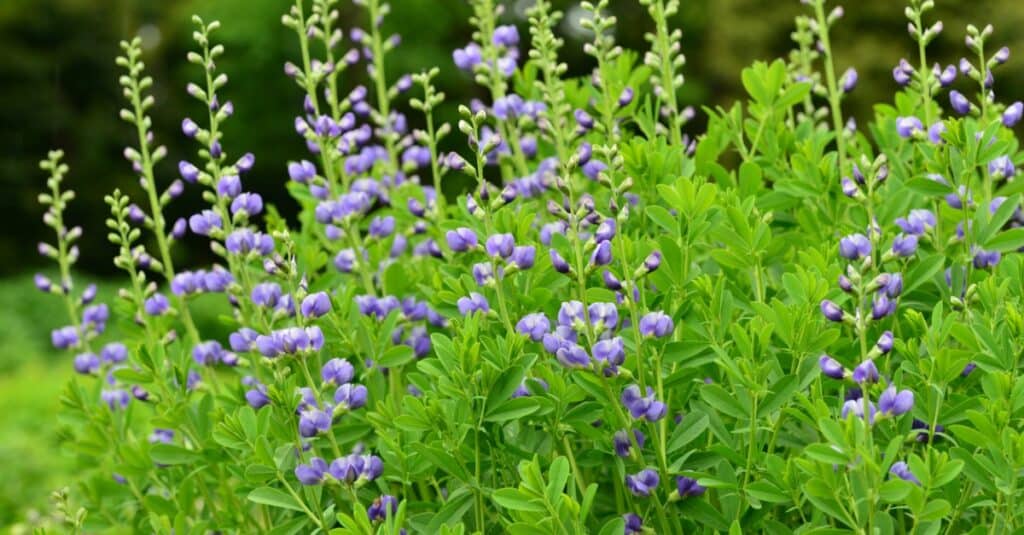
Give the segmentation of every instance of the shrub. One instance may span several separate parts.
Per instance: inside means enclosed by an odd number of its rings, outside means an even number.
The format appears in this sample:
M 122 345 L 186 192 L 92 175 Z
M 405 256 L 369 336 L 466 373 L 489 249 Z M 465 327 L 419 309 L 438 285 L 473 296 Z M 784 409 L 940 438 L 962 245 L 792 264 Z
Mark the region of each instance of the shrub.
M 540 0 L 529 9 L 529 43 L 490 0 L 474 0 L 474 42 L 453 52 L 454 64 L 490 93 L 490 102 L 463 106 L 457 127 L 466 150 L 444 153 L 437 148 L 453 129 L 432 119 L 445 97 L 431 85 L 438 68 L 389 81 L 384 63 L 400 42 L 380 31 L 387 4 L 361 0 L 371 25 L 347 30 L 352 48 L 343 54 L 335 0 L 298 1 L 282 20 L 299 39 L 302 60 L 284 67 L 305 98 L 294 127 L 311 157 L 287 164 L 288 189 L 303 208 L 297 222 L 286 222 L 241 183 L 255 156 L 230 157 L 222 126 L 233 114 L 214 23 L 195 19 L 197 81 L 186 88 L 203 110 L 181 124 L 198 152 L 177 165 L 181 177 L 170 182 L 153 171 L 168 152 L 156 142 L 147 113 L 154 103 L 138 40 L 123 43 L 124 120 L 134 127 L 138 142 L 124 151 L 141 185 L 138 201 L 117 190 L 107 197 L 109 236 L 128 281 L 115 304 L 93 304 L 94 288 L 76 291 L 69 275 L 81 229 L 64 221 L 67 167 L 55 151 L 43 163 L 49 191 L 39 197 L 58 239 L 39 250 L 58 261 L 59 281 L 37 277 L 38 288 L 63 297 L 71 323 L 52 331 L 53 346 L 71 351 L 79 377 L 63 397 L 72 446 L 85 464 L 71 492 L 57 495 L 64 520 L 74 530 L 384 533 L 530 533 L 839 530 L 866 532 L 1010 531 L 1019 528 L 1017 476 L 1022 467 L 1021 258 L 1013 253 L 1024 246 L 1014 127 L 1023 107 L 994 99 L 994 71 L 1009 55 L 988 41 L 992 28 L 967 27 L 968 57 L 957 66 L 928 66 L 927 46 L 943 27 L 925 22 L 932 0 L 911 0 L 906 14 L 920 61 L 901 60 L 892 73 L 900 89 L 863 130 L 843 118 L 843 98 L 857 86 L 857 71 L 836 69 L 828 32 L 843 14 L 815 0 L 797 21 L 791 59 L 756 64 L 741 73 L 750 101 L 707 111 L 708 131 L 692 139 L 683 130 L 695 112 L 677 99 L 684 62 L 677 31 L 667 27 L 676 0 L 640 0 L 655 23 L 643 58 L 614 44 L 605 0 L 582 4 L 596 70 L 587 80 L 565 80 L 556 28 L 562 15 Z M 207 237 L 221 264 L 190 272 L 175 268 L 171 247 L 188 232 Z M 194 299 L 202 293 L 230 302 L 223 333 L 195 327 Z M 187 188 L 200 190 L 210 207 L 185 219 L 170 216 L 172 201 Z M 344 87 L 346 68 L 368 67 L 372 87 Z M 405 100 L 422 115 L 423 128 L 411 129 L 395 103 Z M 471 190 L 447 197 L 441 185 L 465 173 Z M 123 323 L 120 341 L 103 335 L 109 321 Z

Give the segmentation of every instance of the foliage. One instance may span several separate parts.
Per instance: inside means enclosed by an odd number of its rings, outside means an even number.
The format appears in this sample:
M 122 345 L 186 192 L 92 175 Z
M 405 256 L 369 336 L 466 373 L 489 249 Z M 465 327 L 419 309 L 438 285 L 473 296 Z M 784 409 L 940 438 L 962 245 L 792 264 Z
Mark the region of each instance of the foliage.
M 1023 161 L 1012 127 L 1024 116 L 1024 104 L 999 102 L 992 90 L 1010 51 L 995 44 L 991 28 L 966 28 L 966 58 L 957 66 L 931 68 L 926 52 L 944 27 L 932 19 L 932 0 L 911 0 L 905 12 L 918 61 L 898 63 L 892 75 L 902 89 L 860 129 L 843 109 L 859 83 L 856 69 L 838 70 L 831 35 L 844 13 L 820 0 L 805 0 L 789 61 L 756 62 L 739 75 L 748 97 L 731 105 L 707 106 L 708 130 L 694 139 L 682 130 L 695 113 L 678 99 L 686 63 L 671 19 L 678 0 L 642 0 L 652 25 L 643 54 L 617 46 L 607 0 L 582 5 L 595 71 L 582 79 L 566 76 L 560 12 L 543 0 L 528 8 L 529 43 L 492 0 L 472 1 L 473 42 L 453 52 L 454 64 L 487 93 L 487 101 L 462 105 L 455 126 L 434 114 L 448 97 L 433 84 L 439 67 L 396 78 L 388 74 L 401 40 L 382 31 L 391 7 L 379 0 L 358 0 L 367 26 L 341 32 L 336 0 L 298 0 L 281 20 L 301 46 L 284 70 L 304 100 L 293 126 L 311 155 L 287 165 L 288 191 L 301 208 L 296 226 L 243 184 L 257 157 L 236 150 L 225 128 L 234 114 L 218 23 L 195 17 L 188 94 L 196 104 L 180 128 L 195 152 L 177 163 L 178 178 L 166 180 L 160 162 L 170 157 L 150 116 L 155 102 L 139 39 L 122 43 L 120 84 L 132 142 L 123 150 L 140 186 L 108 195 L 107 239 L 119 250 L 113 262 L 129 279 L 110 305 L 71 279 L 83 230 L 66 220 L 74 194 L 60 150 L 47 155 L 44 222 L 57 236 L 38 248 L 58 265 L 56 277 L 36 276 L 36 288 L 61 298 L 68 322 L 51 333 L 52 344 L 73 354 L 76 373 L 62 395 L 67 445 L 84 463 L 70 490 L 56 495 L 57 515 L 69 531 L 417 533 L 677 533 L 710 531 L 1007 532 L 1018 530 L 1024 383 L 1018 379 L 1024 234 L 1016 167 Z M 181 270 L 172 250 L 189 233 L 205 238 L 218 263 L 205 269 Z M 205 207 L 185 220 L 164 212 L 187 189 L 201 192 Z M 400 101 L 421 115 L 423 128 L 410 128 Z M 366 85 L 348 85 L 348 74 L 365 66 Z M 217 326 L 199 320 L 220 302 Z

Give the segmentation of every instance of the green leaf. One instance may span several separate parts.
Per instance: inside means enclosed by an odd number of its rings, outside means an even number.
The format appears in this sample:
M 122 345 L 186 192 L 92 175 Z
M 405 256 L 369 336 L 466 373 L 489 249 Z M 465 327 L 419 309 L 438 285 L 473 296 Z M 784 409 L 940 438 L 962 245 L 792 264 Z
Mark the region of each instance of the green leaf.
M 735 395 L 727 391 L 722 387 L 716 384 L 711 384 L 702 386 L 700 393 L 702 398 L 717 411 L 733 417 L 740 420 L 745 420 L 750 417 L 749 411 L 740 404 Z
M 414 359 L 414 351 L 412 347 L 403 344 L 393 346 L 384 353 L 380 358 L 377 363 L 380 367 L 389 368 L 397 368 Z
M 150 456 L 155 463 L 166 465 L 190 464 L 199 461 L 202 457 L 198 452 L 186 449 L 178 445 L 161 443 L 152 446 L 150 450 Z
M 438 533 L 442 525 L 450 524 L 459 521 L 473 505 L 473 494 L 463 487 L 453 493 L 445 504 L 433 517 L 423 532 L 426 533 Z
M 504 488 L 496 491 L 491 494 L 492 500 L 500 506 L 507 509 L 519 511 L 538 512 L 546 512 L 544 504 L 535 501 L 517 489 L 511 488 Z
M 621 517 L 618 516 L 605 523 L 600 530 L 599 535 L 621 535 L 625 530 L 625 520 Z
M 536 412 L 540 407 L 537 401 L 529 397 L 522 397 L 508 400 L 495 407 L 496 408 L 485 416 L 484 420 L 491 422 L 502 422 L 519 418 Z
M 668 453 L 672 453 L 678 450 L 698 437 L 708 426 L 708 416 L 702 413 L 692 412 L 684 416 L 680 425 L 676 426 L 668 443 L 667 448 Z
M 557 503 L 558 497 L 561 493 L 567 482 L 570 474 L 570 466 L 566 458 L 560 456 L 553 461 L 549 470 L 548 478 L 549 480 L 546 491 L 547 498 L 550 503 Z
M 996 235 L 984 245 L 984 250 L 1004 252 L 1014 251 L 1024 246 L 1024 227 L 1007 230 Z
M 270 506 L 303 512 L 303 508 L 293 496 L 276 488 L 265 486 L 253 490 L 248 496 L 248 500 L 253 502 Z
M 677 218 L 671 215 L 670 211 L 660 206 L 652 205 L 647 207 L 646 212 L 647 216 L 655 223 L 671 233 L 678 234 L 679 232 L 679 227 Z
M 943 196 L 953 191 L 949 185 L 924 177 L 919 177 L 908 180 L 904 185 L 912 191 L 928 196 Z
M 912 484 L 900 479 L 891 479 L 883 483 L 879 488 L 879 497 L 884 501 L 890 503 L 898 503 L 904 500 L 909 493 L 911 489 Z
M 804 451 L 806 456 L 817 461 L 829 464 L 845 465 L 849 460 L 847 456 L 836 446 L 819 443 L 807 446 Z

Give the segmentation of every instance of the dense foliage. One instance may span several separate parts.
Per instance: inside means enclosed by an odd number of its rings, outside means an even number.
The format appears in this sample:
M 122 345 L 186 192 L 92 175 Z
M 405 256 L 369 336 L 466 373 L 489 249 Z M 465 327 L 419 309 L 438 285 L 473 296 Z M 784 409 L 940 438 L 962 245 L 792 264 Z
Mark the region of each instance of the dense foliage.
M 833 60 L 830 32 L 844 13 L 820 0 L 804 0 L 790 57 L 742 70 L 748 101 L 709 109 L 707 132 L 693 139 L 682 131 L 695 112 L 678 99 L 684 65 L 679 30 L 668 25 L 677 0 L 639 0 L 654 25 L 643 54 L 616 45 L 606 0 L 582 4 L 596 70 L 585 79 L 566 78 L 558 13 L 544 0 L 530 6 L 528 40 L 491 0 L 473 0 L 474 41 L 452 53 L 453 64 L 490 96 L 467 104 L 454 128 L 433 115 L 446 96 L 432 85 L 439 68 L 389 80 L 385 66 L 401 41 L 380 31 L 390 6 L 377 0 L 358 0 L 370 24 L 341 32 L 335 0 L 297 1 L 282 20 L 300 42 L 301 56 L 284 67 L 303 100 L 293 127 L 311 155 L 286 165 L 288 191 L 303 208 L 294 226 L 242 185 L 257 157 L 235 154 L 223 128 L 234 112 L 214 23 L 195 18 L 193 116 L 180 124 L 196 153 L 178 162 L 178 178 L 157 177 L 153 166 L 168 157 L 148 114 L 154 103 L 138 39 L 122 44 L 123 118 L 137 140 L 123 152 L 139 179 L 138 195 L 109 194 L 108 237 L 129 280 L 113 303 L 99 303 L 96 287 L 75 288 L 70 275 L 82 229 L 65 221 L 68 167 L 57 150 L 47 157 L 46 223 L 58 236 L 39 250 L 59 265 L 59 281 L 38 275 L 35 285 L 64 299 L 69 323 L 52 331 L 52 345 L 69 351 L 78 374 L 63 395 L 68 440 L 84 466 L 73 486 L 55 496 L 65 527 L 74 531 L 418 533 L 679 533 L 701 531 L 1012 532 L 1020 527 L 1017 477 L 1024 465 L 1024 382 L 1017 377 L 1024 325 L 1021 309 L 1024 232 L 1016 165 L 1022 158 L 1012 130 L 1024 108 L 995 98 L 996 75 L 1010 52 L 991 41 L 992 28 L 966 28 L 964 60 L 946 67 L 928 63 L 927 47 L 944 28 L 929 18 L 933 0 L 912 0 L 904 13 L 919 55 L 892 69 L 899 92 L 864 128 L 844 118 L 843 104 L 859 77 Z M 171 247 L 188 232 L 207 237 L 219 264 L 191 271 L 174 267 Z M 197 328 L 193 309 L 199 296 L 230 302 L 223 333 Z M 187 188 L 200 189 L 208 207 L 174 221 L 164 211 Z M 426 127 L 413 130 L 395 105 L 406 100 Z M 470 191 L 447 198 L 440 185 L 461 179 Z M 346 74 L 363 67 L 370 84 L 347 85 Z M 458 153 L 438 150 L 445 138 L 463 140 Z

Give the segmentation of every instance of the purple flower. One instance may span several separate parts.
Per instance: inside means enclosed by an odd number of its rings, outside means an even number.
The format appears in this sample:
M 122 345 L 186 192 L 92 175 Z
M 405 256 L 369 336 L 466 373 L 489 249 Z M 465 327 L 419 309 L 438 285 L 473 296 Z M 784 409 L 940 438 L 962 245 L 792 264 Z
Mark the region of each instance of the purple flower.
M 120 389 L 103 389 L 101 392 L 101 400 L 108 405 L 111 410 L 116 410 L 125 408 L 130 401 L 131 397 L 128 391 Z
M 590 263 L 593 266 L 601 266 L 609 264 L 612 260 L 611 241 L 601 241 L 597 246 L 591 256 Z
M 956 66 L 951 64 L 946 66 L 947 67 L 936 73 L 938 79 L 942 87 L 947 87 L 953 83 L 957 77 L 958 71 Z
M 74 369 L 77 373 L 85 375 L 95 374 L 99 371 L 101 364 L 100 358 L 95 353 L 83 353 L 75 356 L 73 363 Z
M 367 401 L 368 391 L 365 386 L 351 383 L 345 383 L 338 387 L 334 396 L 334 400 L 338 407 L 347 410 L 355 410 L 365 406 Z
M 189 162 L 181 160 L 178 165 L 179 174 L 187 183 L 195 183 L 198 179 L 200 172 L 197 167 Z
M 634 89 L 630 87 L 626 87 L 621 92 L 617 102 L 620 108 L 629 105 L 632 101 L 634 97 Z
M 563 273 L 564 274 L 569 273 L 571 269 L 567 261 L 559 254 L 557 250 L 552 248 L 549 252 L 553 268 L 559 273 Z
M 893 333 L 890 331 L 885 331 L 880 337 L 876 343 L 877 348 L 882 354 L 886 354 L 890 352 L 893 348 L 894 340 Z
M 899 86 L 906 86 L 911 81 L 911 76 L 914 72 L 913 67 L 905 59 L 901 59 L 899 63 L 893 68 L 893 77 Z
M 996 158 L 989 162 L 988 167 L 989 174 L 995 179 L 1008 178 L 1015 176 L 1015 167 L 1013 162 L 1009 157 L 1004 155 Z
M 493 283 L 494 281 L 494 273 L 493 266 L 489 263 L 483 262 L 472 265 L 472 275 L 479 286 L 483 287 Z
M 626 513 L 623 517 L 625 525 L 624 528 L 624 535 L 639 535 L 643 530 L 643 525 L 641 517 L 633 513 Z
M 602 277 L 606 287 L 611 290 L 617 291 L 622 289 L 622 283 L 615 276 L 611 271 L 607 269 L 603 271 Z
M 625 479 L 626 485 L 635 496 L 644 497 L 650 496 L 651 492 L 657 489 L 660 479 L 658 473 L 652 469 L 645 469 L 638 473 L 633 475 L 627 475 Z
M 348 383 L 354 376 L 355 372 L 354 368 L 346 359 L 334 358 L 324 364 L 321 370 L 322 379 L 325 384 L 336 384 L 338 385 Z
M 599 160 L 594 159 L 590 159 L 582 165 L 582 173 L 588 178 L 592 180 L 597 180 L 600 174 L 607 169 L 607 165 Z
M 280 286 L 276 283 L 270 282 L 266 282 L 255 285 L 250 294 L 251 301 L 257 306 L 272 307 L 276 305 L 282 296 L 282 292 Z
M 889 414 L 893 416 L 898 416 L 910 411 L 913 407 L 914 401 L 914 395 L 912 391 L 908 390 L 897 391 L 895 387 L 890 385 L 882 394 L 879 398 L 878 405 L 879 411 L 884 414 Z
M 550 330 L 550 322 L 544 313 L 533 313 L 525 316 L 516 324 L 516 331 L 520 334 L 529 337 L 532 341 L 537 342 L 542 341 L 544 337 Z
M 840 82 L 843 92 L 848 93 L 852 91 L 856 86 L 858 79 L 858 73 L 853 67 L 849 67 L 843 74 Z
M 196 363 L 202 366 L 208 366 L 216 364 L 225 356 L 225 352 L 220 343 L 216 341 L 207 341 L 198 343 L 193 347 L 192 354 Z
M 123 343 L 117 342 L 112 342 L 107 344 L 101 349 L 100 356 L 101 360 L 106 363 L 117 364 L 127 360 L 128 354 L 127 348 Z
M 574 112 L 574 117 L 577 123 L 579 132 L 586 132 L 593 128 L 594 124 L 593 118 L 583 109 L 576 109 Z
M 340 250 L 334 259 L 334 266 L 339 272 L 346 273 L 351 273 L 357 264 L 357 259 L 355 251 L 351 248 Z
M 920 235 L 935 226 L 937 221 L 935 214 L 928 210 L 922 209 L 915 209 L 910 211 L 906 218 L 897 218 L 894 223 L 901 228 L 905 233 L 913 235 Z
M 462 70 L 471 71 L 475 66 L 483 61 L 482 55 L 482 51 L 479 45 L 475 43 L 470 43 L 464 48 L 455 50 L 453 54 L 453 59 L 457 67 Z
M 253 409 L 259 409 L 271 403 L 270 400 L 266 393 L 266 387 L 262 384 L 255 380 L 252 384 L 253 388 L 246 391 L 244 395 L 247 402 Z
M 560 344 L 554 352 L 557 361 L 565 367 L 582 369 L 590 367 L 591 361 L 590 357 L 582 347 L 572 342 L 565 342 Z M 549 339 L 553 335 L 545 335 L 544 341 L 547 348 Z
M 247 228 L 243 228 L 234 231 L 229 234 L 225 241 L 225 247 L 230 253 L 237 254 L 247 254 L 251 252 L 256 252 L 261 255 L 265 256 L 273 252 L 274 246 L 274 240 L 270 235 L 259 232 L 254 232 Z
M 841 256 L 850 260 L 856 260 L 870 255 L 872 249 L 870 240 L 864 235 L 859 233 L 844 237 L 840 240 L 839 247 L 839 251 Z
M 633 443 L 627 430 L 618 430 L 613 437 L 613 445 L 615 453 L 620 457 L 629 457 Z M 637 446 L 642 448 L 645 442 L 645 435 L 639 430 L 633 430 L 633 434 L 635 438 Z
M 463 252 L 478 246 L 478 239 L 476 233 L 471 229 L 464 227 L 460 227 L 454 230 L 451 230 L 446 233 L 446 238 L 449 248 L 456 252 Z
M 846 371 L 842 364 L 831 357 L 823 354 L 819 358 L 819 365 L 823 374 L 834 379 L 845 379 Z
M 614 370 L 624 362 L 625 356 L 624 344 L 621 336 L 608 339 L 600 340 L 593 345 L 592 350 L 593 357 L 596 361 L 604 363 Z
M 890 469 L 890 473 L 903 480 L 908 481 L 919 486 L 922 484 L 910 471 L 906 462 L 900 461 L 894 463 Z
M 862 384 L 866 382 L 874 383 L 879 380 L 879 373 L 872 359 L 867 359 L 855 368 L 852 375 L 853 380 L 858 384 Z
M 878 320 L 892 314 L 895 310 L 896 304 L 895 300 L 890 299 L 886 293 L 879 293 L 872 301 L 872 311 L 871 315 L 873 320 Z
M 301 411 L 299 422 L 299 432 L 302 437 L 306 438 L 310 438 L 329 431 L 332 421 L 331 415 L 320 409 L 312 407 Z
M 220 216 L 215 212 L 211 210 L 203 210 L 202 212 L 193 215 L 189 217 L 189 227 L 193 233 L 204 236 L 208 236 L 213 228 L 222 228 L 222 221 Z
M 233 198 L 240 194 L 242 186 L 239 176 L 235 175 L 225 175 L 219 179 L 217 186 L 218 195 L 229 198 Z
M 392 516 L 397 513 L 398 505 L 398 501 L 394 496 L 388 495 L 382 495 L 374 500 L 372 504 L 367 509 L 367 516 L 371 522 L 376 522 L 385 520 L 388 516 Z
M 851 414 L 858 418 L 865 418 L 863 398 L 857 398 L 855 399 L 849 399 L 844 402 L 841 413 L 843 419 L 847 418 Z M 868 419 L 868 423 L 873 423 L 876 413 L 876 409 L 873 403 L 868 402 L 868 408 L 869 412 Z
M 487 299 L 479 293 L 473 292 L 467 297 L 462 297 L 458 299 L 457 304 L 459 312 L 464 316 L 467 316 L 475 312 L 487 313 L 490 309 Z
M 945 123 L 941 121 L 937 121 L 931 125 L 928 129 L 928 138 L 931 143 L 937 145 L 942 143 L 942 136 L 947 130 Z
M 699 484 L 696 479 L 683 476 L 677 476 L 676 481 L 676 491 L 680 498 L 694 497 L 703 495 L 707 489 Z
M 306 160 L 303 160 L 298 162 L 289 162 L 287 168 L 288 174 L 290 179 L 296 182 L 306 184 L 316 176 L 316 168 L 314 164 Z
M 640 318 L 639 324 L 639 330 L 641 334 L 646 337 L 655 337 L 659 338 L 671 335 L 674 328 L 672 319 L 667 315 L 659 311 L 649 313 Z
M 663 418 L 667 410 L 667 406 L 662 402 L 655 399 L 655 393 L 651 387 L 647 386 L 647 396 L 642 396 L 639 385 L 634 384 L 625 388 L 621 396 L 621 401 L 628 410 L 633 418 L 638 419 L 646 419 L 647 421 L 654 422 Z
M 978 250 L 973 258 L 973 265 L 978 269 L 985 269 L 995 267 L 999 262 L 1001 258 L 1001 253 L 998 251 L 990 251 Z
M 496 234 L 491 236 L 486 240 L 485 249 L 489 256 L 496 257 L 508 258 L 513 252 L 515 246 L 514 237 L 510 234 Z
M 1002 115 L 1002 122 L 1006 127 L 1011 128 L 1019 122 L 1024 114 L 1024 103 L 1017 101 L 1006 108 Z
M 616 234 L 616 220 L 609 218 L 605 218 L 600 224 L 596 230 L 593 237 L 595 242 L 607 241 L 613 239 Z
M 509 258 L 509 263 L 522 270 L 529 269 L 534 265 L 535 260 L 536 250 L 534 246 L 531 245 L 527 246 L 518 246 L 514 247 L 513 251 Z
M 618 310 L 614 303 L 592 303 L 588 309 L 588 314 L 590 322 L 598 333 L 604 330 L 614 330 L 618 323 Z
M 909 117 L 897 117 L 896 122 L 896 130 L 899 136 L 903 138 L 909 138 L 924 131 L 923 123 L 916 117 L 911 116 Z
M 820 305 L 821 311 L 825 318 L 834 322 L 839 322 L 843 321 L 844 315 L 843 310 L 833 302 L 829 300 L 823 300 Z
M 249 216 L 254 216 L 260 214 L 263 209 L 263 201 L 261 196 L 256 193 L 244 192 L 235 197 L 232 202 L 230 207 L 232 215 L 236 215 L 243 212 Z
M 87 307 L 83 310 L 82 317 L 82 327 L 87 330 L 90 329 L 97 333 L 102 333 L 105 329 L 106 323 L 109 318 L 109 307 L 105 304 L 99 304 Z
M 144 300 L 143 309 L 146 314 L 152 316 L 160 316 L 167 312 L 169 308 L 169 302 L 167 297 L 159 292 Z
M 311 459 L 309 464 L 301 464 L 296 467 L 295 472 L 296 477 L 301 484 L 309 486 L 319 485 L 324 481 L 328 468 L 326 461 L 319 457 L 315 457 Z
M 519 41 L 519 35 L 516 26 L 512 25 L 503 25 L 495 28 L 492 37 L 492 41 L 494 45 L 509 48 L 516 46 Z
M 582 302 L 573 300 L 561 303 L 559 311 L 557 315 L 557 321 L 559 325 L 574 328 L 577 324 L 581 324 L 584 320 L 585 310 Z
M 318 318 L 323 316 L 331 310 L 331 302 L 329 297 L 326 292 L 319 292 L 308 295 L 304 298 L 300 306 L 301 313 L 304 317 L 311 318 Z
M 914 255 L 918 247 L 918 236 L 913 234 L 907 235 L 901 234 L 894 239 L 892 247 L 892 252 L 899 257 L 908 257 Z
M 648 273 L 656 271 L 660 266 L 662 258 L 662 253 L 659 251 L 653 251 L 645 258 L 644 263 L 643 269 Z
M 949 94 L 950 104 L 955 112 L 960 115 L 965 115 L 970 112 L 971 105 L 967 98 L 963 94 L 956 90 L 952 90 Z

